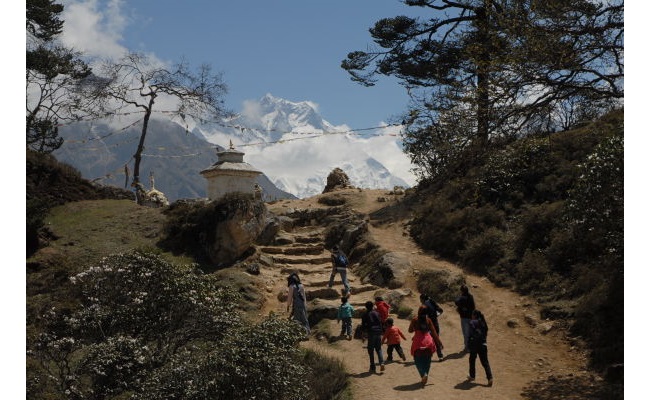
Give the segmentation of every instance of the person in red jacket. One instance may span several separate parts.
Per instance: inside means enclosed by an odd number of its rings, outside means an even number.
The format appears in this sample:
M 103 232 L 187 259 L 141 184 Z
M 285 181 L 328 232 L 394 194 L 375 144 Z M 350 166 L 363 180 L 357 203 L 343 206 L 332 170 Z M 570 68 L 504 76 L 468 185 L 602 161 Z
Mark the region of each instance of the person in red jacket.
M 386 322 L 389 315 L 390 305 L 384 301 L 382 297 L 381 296 L 377 296 L 376 298 L 375 296 L 375 305 L 376 309 L 380 316 L 382 323 L 383 329 L 387 328 L 386 327 Z
M 388 344 L 387 353 L 387 362 L 392 361 L 393 350 L 395 349 L 403 361 L 407 361 L 405 355 L 400 343 L 402 338 L 404 340 L 408 339 L 405 336 L 397 326 L 394 326 L 394 322 L 393 318 L 387 318 L 386 323 L 387 326 L 383 335 L 382 340 L 382 344 Z

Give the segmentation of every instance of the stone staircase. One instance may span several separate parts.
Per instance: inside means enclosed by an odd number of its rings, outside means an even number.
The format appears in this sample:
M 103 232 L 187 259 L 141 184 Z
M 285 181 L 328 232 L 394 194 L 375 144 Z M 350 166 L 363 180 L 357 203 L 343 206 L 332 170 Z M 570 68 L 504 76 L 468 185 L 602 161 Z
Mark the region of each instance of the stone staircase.
M 273 279 L 275 283 L 272 290 L 277 293 L 276 298 L 269 301 L 277 301 L 276 309 L 287 301 L 286 277 L 293 272 L 297 272 L 305 288 L 310 324 L 314 325 L 323 318 L 335 319 L 340 305 L 343 288 L 339 274 L 335 276 L 333 288 L 327 288 L 332 268 L 329 250 L 325 247 L 324 236 L 326 228 L 320 225 L 308 225 L 299 227 L 290 226 L 281 231 L 272 245 L 260 246 L 258 250 L 262 256 L 273 260 Z M 358 318 L 365 309 L 364 305 L 366 301 L 373 299 L 373 293 L 380 288 L 376 286 L 362 283 L 360 278 L 354 272 L 355 264 L 351 264 L 347 276 L 351 289 L 351 295 L 348 302 L 356 309 L 354 317 Z

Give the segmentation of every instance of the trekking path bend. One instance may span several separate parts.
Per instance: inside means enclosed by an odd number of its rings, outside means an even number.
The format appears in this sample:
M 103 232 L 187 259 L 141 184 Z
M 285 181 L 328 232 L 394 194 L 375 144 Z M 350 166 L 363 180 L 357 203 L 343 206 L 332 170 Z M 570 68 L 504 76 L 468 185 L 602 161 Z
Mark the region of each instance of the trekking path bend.
M 433 357 L 428 383 L 423 387 L 409 351 L 413 334 L 408 333 L 409 320 L 398 318 L 392 309 L 390 315 L 408 339 L 401 344 L 408 360 L 404 363 L 394 352 L 394 361 L 387 364 L 384 372 L 370 373 L 366 343 L 358 339 L 342 340 L 312 337 L 301 345 L 342 361 L 349 375 L 354 399 L 358 400 L 429 399 L 521 399 L 523 390 L 530 382 L 553 376 L 587 376 L 585 355 L 577 348 L 572 346 L 562 330 L 553 321 L 542 321 L 535 300 L 521 296 L 507 289 L 496 287 L 485 278 L 463 272 L 458 266 L 441 260 L 419 248 L 407 234 L 406 223 L 409 218 L 406 214 L 402 219 L 394 219 L 389 222 L 369 219 L 369 231 L 374 240 L 383 248 L 389 251 L 402 253 L 409 258 L 413 270 L 402 289 L 411 289 L 411 294 L 403 299 L 403 304 L 416 310 L 420 303 L 415 283 L 417 271 L 429 269 L 443 269 L 463 274 L 478 309 L 484 313 L 489 324 L 488 355 L 494 377 L 493 387 L 488 386 L 483 368 L 477 358 L 475 382 L 467 382 L 468 354 L 461 352 L 463 345 L 459 317 L 452 303 L 438 302 L 445 312 L 439 317 L 444 357 L 442 362 Z M 287 292 L 286 277 L 292 271 L 298 271 L 312 309 L 315 304 L 340 304 L 340 298 L 327 285 L 331 269 L 329 252 L 323 245 L 324 227 L 314 225 L 295 229 L 287 233 L 291 237 L 286 245 L 261 247 L 260 251 L 274 258 L 274 268 L 261 268 L 261 276 L 266 285 L 266 301 L 260 313 L 261 317 L 272 312 L 288 316 L 285 302 L 279 300 L 279 293 Z M 378 198 L 386 195 L 386 190 L 348 189 L 340 192 L 357 211 L 368 215 L 392 203 L 378 202 Z M 347 276 L 353 291 L 349 301 L 356 309 L 363 308 L 365 302 L 373 299 L 374 292 L 383 288 L 362 284 L 352 263 Z M 317 202 L 318 196 L 307 199 L 281 201 L 269 206 L 271 211 L 278 214 L 287 209 L 321 208 L 328 207 Z M 335 320 L 325 319 L 331 335 L 337 337 L 341 327 Z M 561 394 L 550 397 L 550 393 L 540 399 L 563 398 L 582 398 L 580 393 Z M 343 287 L 337 274 L 334 289 L 339 290 Z M 361 323 L 360 318 L 353 318 L 353 328 Z M 386 345 L 382 347 L 386 359 Z

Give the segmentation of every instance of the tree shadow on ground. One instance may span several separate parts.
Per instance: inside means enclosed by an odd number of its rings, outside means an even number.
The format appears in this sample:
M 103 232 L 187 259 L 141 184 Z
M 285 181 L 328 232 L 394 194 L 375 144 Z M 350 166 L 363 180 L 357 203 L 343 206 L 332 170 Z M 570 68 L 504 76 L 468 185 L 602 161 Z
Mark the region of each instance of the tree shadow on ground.
M 529 400 L 554 400 L 558 399 L 571 400 L 624 400 L 624 388 L 623 383 L 619 384 L 610 384 L 593 375 L 581 376 L 567 375 L 569 376 L 551 376 L 547 378 L 531 382 L 522 392 L 523 398 Z

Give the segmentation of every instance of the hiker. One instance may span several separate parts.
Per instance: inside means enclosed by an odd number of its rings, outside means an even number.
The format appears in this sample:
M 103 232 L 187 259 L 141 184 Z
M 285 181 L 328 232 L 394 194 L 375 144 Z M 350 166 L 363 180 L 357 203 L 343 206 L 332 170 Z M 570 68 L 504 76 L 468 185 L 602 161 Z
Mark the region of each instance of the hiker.
M 334 284 L 334 278 L 338 271 L 341 277 L 344 288 L 344 296 L 348 296 L 350 293 L 350 288 L 349 284 L 347 280 L 347 274 L 348 260 L 346 256 L 340 248 L 336 245 L 332 248 L 331 255 L 332 269 L 328 285 L 330 289 Z
M 307 312 L 307 302 L 304 288 L 297 273 L 291 273 L 287 279 L 288 288 L 287 309 L 288 313 L 291 307 L 293 319 L 300 323 L 305 328 L 306 334 L 309 338 L 310 333 L 310 329 Z
M 431 332 L 433 328 L 431 321 L 423 309 L 412 321 L 409 328 L 409 332 L 414 332 L 410 353 L 414 358 L 414 363 L 418 371 L 421 378 L 421 383 L 423 387 L 427 384 L 430 368 L 432 356 L 436 350 L 436 345 Z
M 407 339 L 400 329 L 396 326 L 394 326 L 394 322 L 393 318 L 387 318 L 386 323 L 386 328 L 382 338 L 382 344 L 387 344 L 387 355 L 386 362 L 393 361 L 393 350 L 395 349 L 398 354 L 403 361 L 407 361 L 405 355 L 400 343 L 401 339 L 406 340 Z
M 378 312 L 374 309 L 374 305 L 372 301 L 367 301 L 365 304 L 366 311 L 361 318 L 363 331 L 368 339 L 367 348 L 370 365 L 369 372 L 374 373 L 376 372 L 376 365 L 374 359 L 374 350 L 377 354 L 381 372 L 385 370 L 385 366 L 382 349 L 382 323 Z
M 340 335 L 343 339 L 344 334 L 347 340 L 352 340 L 352 318 L 354 311 L 352 305 L 348 302 L 348 298 L 344 296 L 341 299 L 341 304 L 338 309 L 337 318 L 337 323 L 342 322 L 342 325 Z
M 443 345 L 437 333 L 434 325 L 431 319 L 427 315 L 427 310 L 424 306 L 420 306 L 417 313 L 417 316 L 412 319 L 408 328 L 409 333 L 415 332 L 419 328 L 421 323 L 425 324 L 426 329 L 431 335 L 436 347 L 440 347 L 442 350 Z
M 386 327 L 386 322 L 389 316 L 390 305 L 384 301 L 382 297 L 381 296 L 377 296 L 376 298 L 375 296 L 375 305 L 376 309 L 380 316 L 382 323 L 383 327 L 383 331 Z
M 443 310 L 433 299 L 424 293 L 420 295 L 420 299 L 422 306 L 426 307 L 428 317 L 431 319 L 437 334 L 440 338 L 440 327 L 438 319 L 438 316 L 443 313 Z M 441 346 L 437 346 L 437 355 L 440 363 L 443 361 L 443 354 Z
M 455 300 L 455 304 L 457 308 L 457 312 L 459 313 L 461 322 L 461 327 L 464 340 L 464 347 L 463 351 L 468 353 L 468 341 L 469 329 L 472 312 L 475 308 L 474 298 L 466 285 L 462 285 L 460 289 L 461 293 L 459 297 Z
M 471 318 L 469 332 L 469 370 L 468 381 L 474 381 L 475 377 L 475 362 L 478 355 L 480 360 L 480 361 L 485 371 L 489 387 L 493 385 L 493 377 L 487 354 L 487 340 L 488 326 L 484 317 L 480 311 L 475 309 L 471 314 Z

